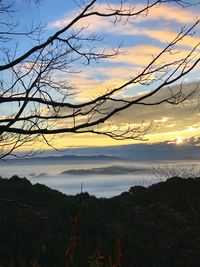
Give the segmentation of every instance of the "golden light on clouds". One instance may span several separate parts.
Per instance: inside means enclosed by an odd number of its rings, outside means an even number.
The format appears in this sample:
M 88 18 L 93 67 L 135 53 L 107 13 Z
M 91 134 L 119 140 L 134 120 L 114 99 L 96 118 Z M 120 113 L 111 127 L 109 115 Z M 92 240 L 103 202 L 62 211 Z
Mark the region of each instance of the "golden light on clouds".
M 83 19 L 75 26 L 75 30 L 85 27 L 86 33 L 104 33 L 110 37 L 123 39 L 127 35 L 129 39 L 133 38 L 133 42 L 129 41 L 123 48 L 124 52 L 117 57 L 103 60 L 103 64 L 87 66 L 82 67 L 84 71 L 70 74 L 67 78 L 64 76 L 59 78 L 71 81 L 77 92 L 74 96 L 73 101 L 84 101 L 93 99 L 124 83 L 141 71 L 143 67 L 148 65 L 162 50 L 166 45 L 176 37 L 181 27 L 186 24 L 190 25 L 195 21 L 192 19 L 198 15 L 195 10 L 183 9 L 170 5 L 160 5 L 152 8 L 148 13 L 148 17 L 144 14 L 131 22 L 124 24 L 123 20 L 115 26 L 110 19 L 93 16 L 92 20 L 87 18 Z M 173 142 L 178 145 L 184 144 L 187 138 L 200 135 L 200 125 L 198 115 L 195 108 L 198 104 L 196 100 L 190 99 L 178 106 L 173 106 L 166 103 L 156 106 L 142 106 L 136 105 L 115 116 L 112 120 L 113 127 L 119 127 L 124 130 L 127 125 L 138 125 L 142 121 L 147 125 L 152 122 L 154 126 L 152 130 L 145 136 L 149 143 L 160 142 Z M 138 141 L 132 140 L 117 141 L 104 136 L 88 134 L 67 134 L 63 135 L 59 135 L 51 142 L 58 148 L 93 146 L 106 146 L 138 143 Z M 180 46 L 174 50 L 166 51 L 155 63 L 156 67 L 161 66 L 167 62 L 171 62 L 173 66 L 172 69 L 177 66 L 175 62 L 187 56 L 191 49 L 195 44 L 200 43 L 200 37 L 190 35 L 180 41 Z M 143 87 L 141 81 L 131 86 L 126 92 L 122 91 L 121 94 L 125 99 L 146 94 L 155 89 L 157 80 L 158 82 L 167 78 L 161 75 L 166 71 L 162 70 L 161 73 L 156 72 L 155 83 L 151 86 L 151 77 L 149 77 L 149 86 Z M 68 16 L 49 23 L 49 28 L 53 29 L 57 29 L 67 25 L 77 11 L 77 9 Z M 97 7 L 107 12 L 108 5 L 103 2 Z M 162 90 L 155 97 L 162 98 L 163 94 L 169 93 L 169 90 Z M 107 51 L 112 50 L 112 42 L 104 44 Z M 143 8 L 138 4 L 134 4 L 135 10 Z M 184 89 L 189 91 L 192 84 L 187 84 Z M 59 121 L 61 127 L 66 121 Z M 77 117 L 81 121 L 83 117 Z M 135 88 L 140 84 L 140 88 Z M 139 41 L 135 42 L 136 37 Z M 194 111 L 191 117 L 192 110 Z M 40 143 L 41 147 L 44 144 Z M 172 27 L 173 22 L 175 26 Z
M 75 98 L 78 101 L 92 99 L 106 92 L 115 87 L 119 86 L 141 71 L 142 67 L 147 65 L 162 49 L 164 44 L 165 45 L 174 39 L 177 35 L 182 25 L 194 23 L 194 19 L 198 15 L 196 10 L 186 9 L 171 5 L 159 4 L 149 10 L 147 15 L 146 12 L 129 23 L 124 23 L 123 19 L 115 25 L 111 19 L 97 16 L 93 16 L 92 19 L 87 17 L 80 20 L 79 24 L 75 24 L 75 30 L 85 28 L 86 33 L 102 33 L 106 35 L 120 36 L 122 39 L 126 35 L 136 38 L 145 37 L 159 41 L 160 44 L 144 43 L 138 45 L 126 46 L 121 49 L 125 52 L 116 57 L 105 59 L 104 63 L 100 68 L 97 64 L 95 67 L 89 67 L 85 70 L 77 75 L 71 75 L 72 79 L 75 83 L 74 85 L 78 92 Z M 163 54 L 156 62 L 157 65 L 162 64 L 169 61 L 174 62 L 187 56 L 191 47 L 200 42 L 200 38 L 189 35 L 182 39 L 179 43 L 183 46 L 179 50 L 169 51 Z M 49 28 L 57 29 L 65 26 L 78 14 L 79 10 L 74 10 L 64 18 L 60 18 L 48 24 Z M 102 1 L 99 3 L 95 3 L 93 11 L 97 9 L 103 12 L 108 12 L 109 8 L 119 8 L 122 6 L 115 4 L 108 4 Z M 124 2 L 123 7 L 127 10 L 134 7 L 135 11 L 142 9 L 145 5 L 137 4 L 133 4 L 126 5 Z M 112 43 L 107 43 L 105 47 L 107 51 L 112 51 Z M 153 21 L 158 21 L 161 23 L 156 23 L 153 27 L 149 27 L 149 22 Z M 176 28 L 172 27 L 171 22 L 176 22 Z M 145 89 L 135 94 L 142 94 Z M 118 63 L 122 63 L 121 67 Z M 132 94 L 134 96 L 134 89 Z
M 144 123 L 144 126 L 150 124 L 148 123 L 153 122 L 153 129 L 144 137 L 147 139 L 146 143 L 150 143 L 167 142 L 179 145 L 184 144 L 191 138 L 200 136 L 200 128 L 198 102 L 198 98 L 190 99 L 177 106 L 167 104 L 159 105 L 155 107 L 150 107 L 142 106 L 132 107 L 114 117 L 112 121 L 112 129 L 119 126 L 121 129 L 126 128 L 127 125 L 136 126 L 140 124 L 143 119 Z M 126 144 L 137 143 L 140 141 L 130 140 L 117 141 L 107 137 L 98 135 L 86 134 L 68 134 L 64 135 L 60 135 L 55 137 L 53 144 L 58 148 L 62 148 L 96 146 L 112 146 Z M 194 84 L 187 84 L 187 88 L 193 88 Z M 102 127 L 107 127 L 107 124 L 103 124 Z
M 180 8 L 176 6 L 171 6 L 162 4 L 162 5 L 159 4 L 148 10 L 148 14 L 145 12 L 138 17 L 137 16 L 137 20 L 132 20 L 137 24 L 145 21 L 149 21 L 153 20 L 154 21 L 159 20 L 170 21 L 174 21 L 183 24 L 192 23 L 194 18 L 198 17 L 198 12 L 187 9 Z M 113 19 L 111 21 L 109 17 L 105 22 L 105 18 L 98 17 L 93 15 L 92 24 L 90 19 L 86 17 L 80 21 L 77 27 L 90 27 L 90 30 L 95 31 L 102 30 L 104 31 L 109 29 L 105 27 L 108 26 L 111 28 Z M 59 28 L 64 26 L 70 22 L 74 16 L 78 15 L 78 10 L 74 10 L 70 15 L 68 14 L 63 18 L 54 21 L 48 24 L 50 28 Z M 97 5 L 95 9 L 101 10 L 101 12 L 107 13 L 109 8 L 114 9 L 120 9 L 122 6 L 115 4 L 107 4 L 103 2 Z M 135 12 L 136 12 L 144 8 L 144 5 L 134 3 L 133 5 L 123 5 L 125 10 L 129 10 L 129 8 L 134 8 Z M 124 23 L 123 18 L 121 22 L 122 25 Z M 113 27 L 114 30 L 114 24 Z
M 136 144 L 141 142 L 141 141 L 131 140 L 129 140 L 117 141 L 104 136 L 97 136 L 90 134 L 83 134 L 78 136 L 74 134 L 75 135 L 64 135 L 60 138 L 56 138 L 56 147 L 61 148 L 85 147 L 102 146 L 111 146 L 129 144 Z M 178 130 L 178 127 L 172 131 L 166 132 L 168 131 L 158 133 L 154 127 L 154 129 L 151 133 L 146 135 L 145 138 L 148 141 L 142 141 L 144 143 L 156 143 L 169 141 L 169 143 L 175 143 L 178 145 L 184 144 L 185 140 L 186 140 L 194 136 L 200 136 L 200 127 L 195 130 L 195 134 L 194 131 L 192 136 L 191 130 L 189 128 L 182 130 Z M 179 136 L 178 138 L 176 137 Z

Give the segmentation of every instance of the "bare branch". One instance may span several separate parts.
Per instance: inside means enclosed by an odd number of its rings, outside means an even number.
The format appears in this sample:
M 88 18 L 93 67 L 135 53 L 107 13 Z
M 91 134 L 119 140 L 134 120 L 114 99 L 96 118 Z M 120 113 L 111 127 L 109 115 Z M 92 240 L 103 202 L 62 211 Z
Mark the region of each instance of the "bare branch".
M 111 19 L 117 28 L 121 21 L 125 24 L 129 23 L 132 17 L 136 19 L 140 16 L 147 16 L 150 10 L 163 4 L 176 4 L 182 7 L 188 7 L 200 4 L 199 2 L 192 3 L 180 0 L 161 0 L 147 1 L 143 7 L 137 9 L 132 5 L 128 6 L 121 0 L 118 5 L 107 4 L 107 8 L 103 10 L 99 7 L 99 0 L 95 0 L 85 3 L 81 1 L 79 14 L 51 36 L 42 42 L 41 35 L 43 29 L 40 25 L 24 31 L 17 31 L 18 23 L 0 22 L 0 41 L 13 43 L 13 37 L 19 38 L 25 36 L 31 39 L 34 43 L 31 49 L 23 52 L 20 57 L 17 49 L 13 52 L 4 46 L 0 46 L 1 55 L 0 62 L 0 107 L 6 107 L 7 113 L 0 117 L 0 143 L 1 153 L 0 158 L 13 154 L 21 147 L 38 141 L 46 143 L 49 147 L 53 147 L 52 142 L 53 135 L 61 133 L 90 134 L 102 135 L 117 140 L 145 140 L 145 135 L 152 130 L 152 123 L 143 122 L 138 125 L 131 123 L 124 126 L 112 123 L 113 119 L 125 110 L 131 107 L 160 105 L 164 103 L 176 105 L 190 98 L 198 92 L 198 86 L 190 92 L 185 92 L 181 82 L 183 78 L 195 69 L 200 61 L 200 43 L 195 43 L 187 53 L 182 54 L 182 41 L 190 37 L 194 36 L 200 24 L 200 19 L 196 19 L 193 24 L 182 28 L 173 39 L 168 42 L 164 48 L 154 55 L 147 65 L 142 67 L 138 73 L 128 73 L 126 81 L 117 86 L 113 87 L 89 100 L 78 101 L 74 99 L 81 89 L 74 86 L 72 80 L 80 73 L 80 69 L 105 59 L 114 58 L 122 54 L 120 43 L 116 48 L 106 49 L 103 45 L 103 38 L 93 33 L 88 33 L 87 27 L 76 27 L 83 19 L 88 18 L 92 19 L 96 17 L 104 20 Z M 147 86 L 151 89 L 145 94 L 127 98 L 123 97 L 123 93 L 129 86 Z M 9 16 L 14 12 L 14 3 L 6 5 L 0 0 L 0 12 Z M 179 87 L 172 87 L 179 81 Z

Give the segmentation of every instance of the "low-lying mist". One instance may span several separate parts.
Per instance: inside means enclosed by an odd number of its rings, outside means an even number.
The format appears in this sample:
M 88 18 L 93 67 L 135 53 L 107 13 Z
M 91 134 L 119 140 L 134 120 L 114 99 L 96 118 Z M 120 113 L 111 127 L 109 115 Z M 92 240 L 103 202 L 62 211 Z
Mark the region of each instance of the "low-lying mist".
M 98 197 L 110 197 L 118 195 L 124 191 L 128 191 L 131 186 L 137 185 L 148 186 L 152 184 L 168 178 L 167 175 L 177 175 L 185 172 L 186 168 L 188 171 L 188 175 L 193 172 L 198 173 L 199 161 L 154 161 L 150 162 L 120 161 L 91 161 L 87 160 L 81 161 L 82 160 L 60 161 L 49 161 L 41 159 L 39 163 L 35 161 L 25 161 L 1 162 L 0 167 L 0 175 L 4 178 L 8 178 L 14 175 L 18 175 L 20 177 L 25 177 L 33 183 L 39 183 L 44 184 L 54 189 L 56 189 L 64 193 L 74 195 L 83 191 Z

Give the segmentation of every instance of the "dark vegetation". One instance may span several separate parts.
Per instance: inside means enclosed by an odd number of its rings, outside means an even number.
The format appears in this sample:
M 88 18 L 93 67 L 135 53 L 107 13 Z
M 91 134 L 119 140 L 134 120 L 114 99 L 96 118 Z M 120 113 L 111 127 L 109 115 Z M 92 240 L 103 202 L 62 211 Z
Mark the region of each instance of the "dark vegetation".
M 75 196 L 68 196 L 40 184 L 32 185 L 28 180 L 19 178 L 15 176 L 10 179 L 0 179 L 0 266 L 56 267 L 69 266 L 83 267 L 87 266 L 118 267 L 136 267 L 154 266 L 163 267 L 184 266 L 191 267 L 200 265 L 200 178 L 191 179 L 173 178 L 146 188 L 139 186 L 132 187 L 129 192 L 124 192 L 119 196 L 108 199 L 98 199 L 86 193 L 82 193 Z

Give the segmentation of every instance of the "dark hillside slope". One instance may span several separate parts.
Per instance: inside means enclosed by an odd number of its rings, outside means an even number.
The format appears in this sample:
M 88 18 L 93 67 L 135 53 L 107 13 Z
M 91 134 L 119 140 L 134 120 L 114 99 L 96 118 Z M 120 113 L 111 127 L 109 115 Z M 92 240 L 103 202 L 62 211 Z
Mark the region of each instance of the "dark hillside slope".
M 98 199 L 85 193 L 74 196 L 68 196 L 42 185 L 32 185 L 28 180 L 15 177 L 9 179 L 0 179 L 0 266 L 13 266 L 62 267 L 66 266 L 83 267 L 87 266 L 118 267 L 157 267 L 200 266 L 200 178 L 190 179 L 173 178 L 146 188 L 140 186 L 132 187 L 129 192 L 124 192 L 119 196 L 108 199 Z

